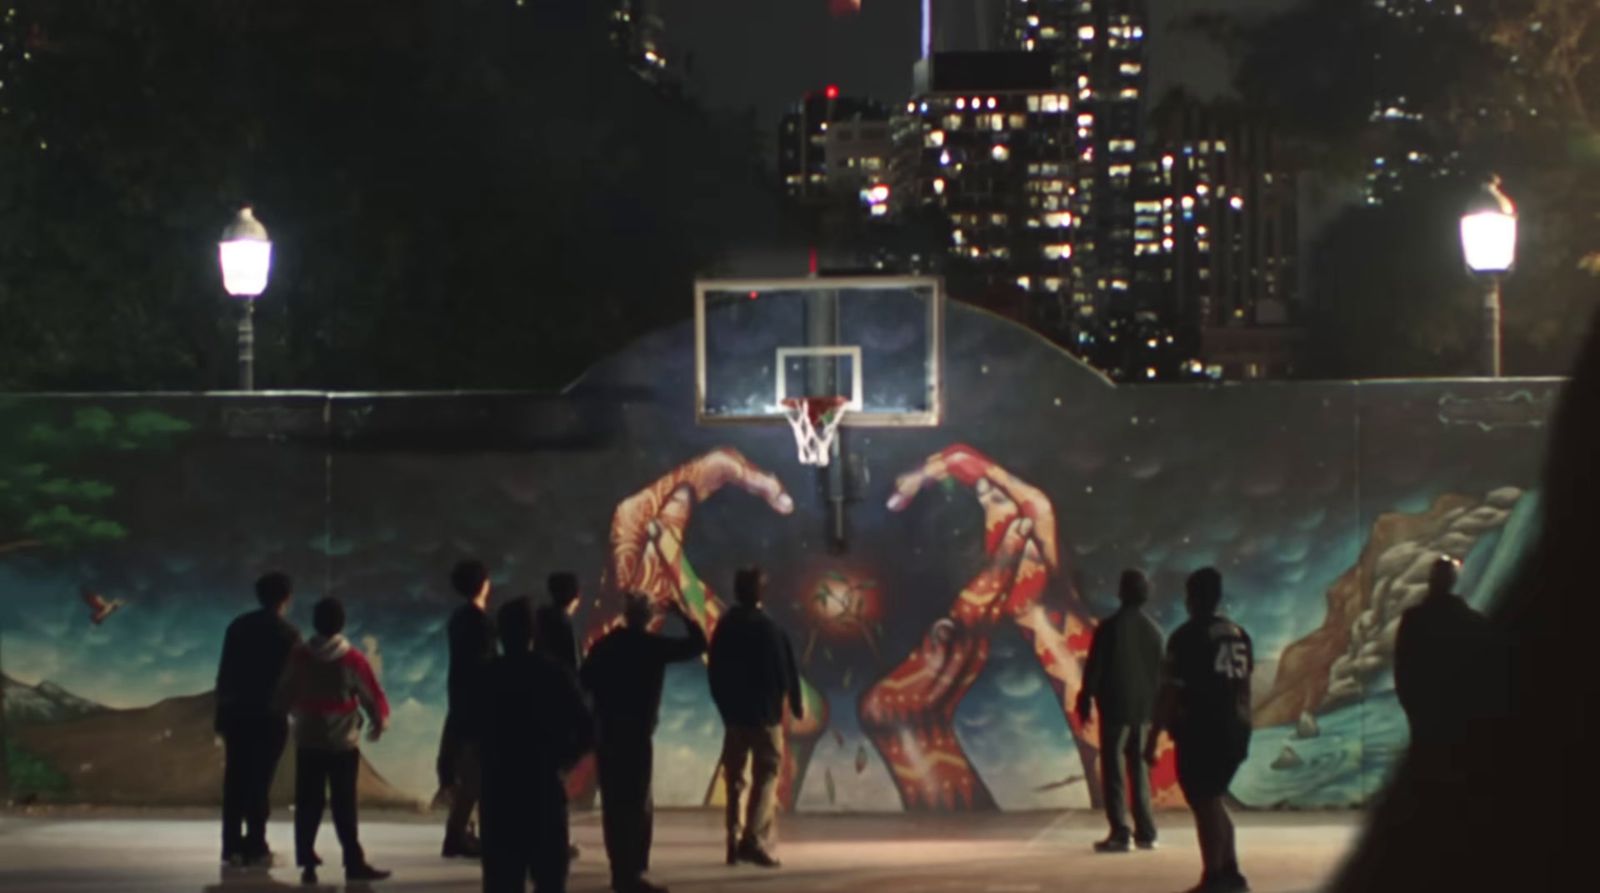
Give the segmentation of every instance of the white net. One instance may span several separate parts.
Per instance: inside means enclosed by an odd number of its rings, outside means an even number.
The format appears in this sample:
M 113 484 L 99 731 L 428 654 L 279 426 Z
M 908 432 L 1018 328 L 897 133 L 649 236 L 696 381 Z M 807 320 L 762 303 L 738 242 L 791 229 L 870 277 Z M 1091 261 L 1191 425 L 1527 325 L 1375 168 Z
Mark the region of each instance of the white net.
M 832 445 L 839 426 L 847 412 L 848 400 L 842 397 L 787 398 L 783 403 L 783 408 L 795 438 L 799 463 L 823 468 L 830 463 Z

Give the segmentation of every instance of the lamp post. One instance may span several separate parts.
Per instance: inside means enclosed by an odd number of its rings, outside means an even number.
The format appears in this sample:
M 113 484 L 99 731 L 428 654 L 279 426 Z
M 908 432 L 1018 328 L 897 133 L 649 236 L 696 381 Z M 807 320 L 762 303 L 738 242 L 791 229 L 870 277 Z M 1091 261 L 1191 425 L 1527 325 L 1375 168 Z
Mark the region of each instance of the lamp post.
M 266 288 L 270 271 L 272 246 L 266 228 L 255 218 L 251 206 L 242 207 L 235 219 L 223 232 L 219 246 L 219 257 L 225 291 L 243 302 L 243 309 L 238 328 L 238 341 L 240 376 L 240 390 L 254 391 L 254 343 L 253 320 L 254 301 Z
M 1460 230 L 1464 257 L 1469 271 L 1487 283 L 1483 306 L 1484 344 L 1484 368 L 1487 375 L 1499 378 L 1502 374 L 1501 321 L 1502 279 L 1514 266 L 1517 243 L 1517 214 L 1514 205 L 1500 188 L 1500 178 L 1493 175 L 1468 206 L 1461 219 Z

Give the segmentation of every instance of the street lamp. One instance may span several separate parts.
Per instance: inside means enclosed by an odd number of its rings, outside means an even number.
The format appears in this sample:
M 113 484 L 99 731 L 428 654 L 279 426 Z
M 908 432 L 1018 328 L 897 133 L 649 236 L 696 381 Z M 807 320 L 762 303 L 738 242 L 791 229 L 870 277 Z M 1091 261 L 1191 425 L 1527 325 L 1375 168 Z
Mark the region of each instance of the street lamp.
M 256 218 L 248 205 L 242 208 L 233 222 L 224 231 L 218 248 L 224 288 L 230 295 L 243 301 L 243 310 L 238 329 L 238 343 L 241 391 L 254 390 L 254 344 L 253 319 L 254 301 L 266 288 L 270 271 L 272 244 L 265 228 Z
M 1502 279 L 1514 266 L 1517 243 L 1517 217 L 1515 206 L 1500 188 L 1500 178 L 1493 175 L 1468 206 L 1461 219 L 1460 228 L 1464 258 L 1469 269 L 1487 284 L 1483 307 L 1484 343 L 1484 365 L 1487 375 L 1498 377 L 1502 375 L 1501 326 Z

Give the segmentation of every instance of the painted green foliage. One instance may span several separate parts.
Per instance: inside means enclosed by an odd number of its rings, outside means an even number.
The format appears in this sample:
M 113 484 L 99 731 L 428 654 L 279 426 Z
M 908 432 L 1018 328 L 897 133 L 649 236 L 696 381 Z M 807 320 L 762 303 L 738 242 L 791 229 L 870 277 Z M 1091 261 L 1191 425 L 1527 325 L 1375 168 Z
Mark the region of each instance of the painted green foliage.
M 35 416 L 23 400 L 0 401 L 0 475 L 0 555 L 43 548 L 64 549 L 123 539 L 128 531 L 105 511 L 116 487 L 73 469 L 76 461 L 88 455 L 167 447 L 192 426 L 186 421 L 152 410 L 136 410 L 118 414 L 101 407 L 85 406 L 59 416 Z

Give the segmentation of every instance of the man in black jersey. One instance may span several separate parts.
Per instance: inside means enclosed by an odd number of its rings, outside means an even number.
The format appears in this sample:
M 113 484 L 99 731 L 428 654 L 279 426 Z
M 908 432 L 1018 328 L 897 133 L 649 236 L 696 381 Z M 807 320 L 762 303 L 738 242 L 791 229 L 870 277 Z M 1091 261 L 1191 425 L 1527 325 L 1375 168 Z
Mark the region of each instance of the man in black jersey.
M 1242 627 L 1217 612 L 1222 598 L 1221 574 L 1209 566 L 1193 573 L 1187 580 L 1187 607 L 1190 617 L 1168 640 L 1163 669 L 1163 681 L 1153 725 L 1144 748 L 1146 761 L 1155 763 L 1159 734 L 1169 730 L 1176 745 L 1179 783 L 1194 815 L 1203 862 L 1203 876 L 1193 893 L 1236 893 L 1250 889 L 1237 864 L 1234 829 L 1224 799 L 1234 775 L 1247 755 L 1251 732 L 1250 679 L 1254 669 L 1252 641 Z

